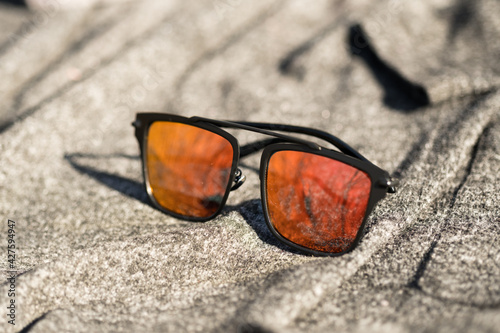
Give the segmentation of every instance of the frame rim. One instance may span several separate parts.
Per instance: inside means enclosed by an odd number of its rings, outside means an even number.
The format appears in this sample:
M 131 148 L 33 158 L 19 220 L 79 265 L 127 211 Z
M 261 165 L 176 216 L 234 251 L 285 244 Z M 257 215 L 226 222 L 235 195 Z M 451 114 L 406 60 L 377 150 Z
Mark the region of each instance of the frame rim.
M 357 247 L 364 235 L 368 218 L 375 208 L 377 203 L 386 196 L 386 191 L 379 183 L 379 179 L 385 176 L 385 172 L 374 165 L 332 150 L 324 149 L 317 151 L 308 149 L 308 147 L 291 143 L 276 143 L 265 148 L 262 154 L 259 174 L 261 185 L 261 202 L 265 221 L 272 234 L 283 243 L 294 249 L 306 254 L 323 257 L 334 257 L 343 255 L 351 251 Z M 269 161 L 273 154 L 280 151 L 296 151 L 303 152 L 330 158 L 354 167 L 366 173 L 369 177 L 371 182 L 370 193 L 364 217 L 354 240 L 346 250 L 341 252 L 326 252 L 314 250 L 295 243 L 287 239 L 277 231 L 271 221 L 267 201 L 267 180 Z
M 239 163 L 240 148 L 238 141 L 234 136 L 215 125 L 203 122 L 194 122 L 189 118 L 181 116 L 168 114 L 154 113 L 138 113 L 135 124 L 136 128 L 136 136 L 139 142 L 141 157 L 144 186 L 150 200 L 157 209 L 175 218 L 181 219 L 192 222 L 205 222 L 214 218 L 224 209 L 235 178 L 235 173 Z M 154 122 L 164 122 L 179 123 L 198 128 L 220 135 L 230 143 L 233 150 L 233 154 L 229 180 L 225 192 L 218 209 L 212 214 L 207 217 L 196 217 L 178 214 L 167 209 L 160 205 L 154 196 L 149 179 L 147 162 L 145 153 L 147 148 L 149 129 Z

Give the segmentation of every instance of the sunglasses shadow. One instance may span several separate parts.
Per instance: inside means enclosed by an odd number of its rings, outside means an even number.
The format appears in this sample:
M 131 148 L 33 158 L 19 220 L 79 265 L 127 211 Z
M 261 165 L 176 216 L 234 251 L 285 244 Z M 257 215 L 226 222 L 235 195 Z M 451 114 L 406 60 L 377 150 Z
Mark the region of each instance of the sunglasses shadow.
M 262 209 L 261 200 L 257 199 L 254 199 L 243 202 L 237 206 L 226 206 L 225 210 L 229 208 L 231 210 L 237 210 L 242 216 L 245 220 L 248 225 L 253 229 L 259 238 L 259 239 L 268 244 L 276 247 L 284 251 L 296 254 L 304 255 L 304 254 L 282 243 L 272 234 L 267 225 L 264 219 L 264 213 Z
M 94 167 L 84 163 L 84 161 L 88 161 L 116 159 L 122 159 L 135 160 L 139 161 L 139 157 L 123 154 L 112 154 L 104 155 L 90 154 L 74 153 L 72 154 L 65 154 L 64 159 L 77 171 L 82 174 L 92 177 L 100 183 L 129 197 L 137 200 L 152 207 L 153 207 L 148 198 L 142 183 L 124 177 L 119 175 L 97 169 Z
M 134 160 L 140 163 L 140 156 L 135 156 L 123 154 L 111 154 L 103 155 L 93 154 L 73 153 L 64 155 L 64 159 L 77 171 L 82 174 L 89 176 L 111 189 L 119 192 L 125 195 L 151 207 L 157 209 L 149 199 L 142 183 L 117 174 L 95 168 L 92 164 L 98 160 L 104 160 L 121 159 Z M 270 245 L 275 246 L 285 251 L 293 253 L 302 254 L 301 253 L 277 240 L 268 228 L 264 219 L 264 215 L 260 199 L 253 199 L 241 203 L 237 205 L 226 205 L 222 212 L 238 211 L 242 216 L 247 224 L 251 227 L 262 241 Z

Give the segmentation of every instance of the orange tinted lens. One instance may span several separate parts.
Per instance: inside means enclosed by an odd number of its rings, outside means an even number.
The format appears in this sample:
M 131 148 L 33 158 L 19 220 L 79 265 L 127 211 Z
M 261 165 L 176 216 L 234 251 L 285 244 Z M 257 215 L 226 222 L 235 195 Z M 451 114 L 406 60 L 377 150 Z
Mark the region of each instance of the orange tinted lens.
M 364 218 L 370 194 L 371 181 L 368 175 L 356 168 L 330 158 L 298 151 L 278 151 L 271 156 L 268 167 L 267 180 L 267 206 L 271 222 L 277 232 L 287 239 L 298 245 L 321 252 L 337 253 L 346 251 L 354 241 Z
M 220 207 L 228 186 L 233 158 L 233 148 L 229 141 L 218 134 L 196 127 L 185 124 L 161 121 L 153 123 L 149 129 L 146 153 L 147 173 L 153 196 L 160 205 L 171 212 L 188 217 L 205 218 L 209 217 L 216 213 Z

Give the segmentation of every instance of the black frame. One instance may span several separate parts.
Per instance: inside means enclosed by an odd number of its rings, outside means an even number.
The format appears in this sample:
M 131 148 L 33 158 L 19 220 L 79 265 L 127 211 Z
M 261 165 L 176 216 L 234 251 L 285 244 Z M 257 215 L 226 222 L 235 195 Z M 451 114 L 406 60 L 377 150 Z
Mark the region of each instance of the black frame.
M 149 112 L 151 113 L 138 113 L 135 120 L 132 124 L 135 128 L 135 135 L 139 144 L 141 156 L 144 184 L 150 200 L 156 208 L 174 217 L 192 221 L 203 222 L 211 219 L 218 215 L 224 207 L 236 177 L 240 158 L 256 152 L 264 148 L 261 159 L 259 176 L 261 183 L 261 199 L 266 223 L 273 235 L 286 245 L 311 255 L 322 256 L 337 256 L 347 253 L 356 247 L 363 235 L 367 219 L 378 202 L 385 197 L 386 193 L 395 193 L 397 182 L 390 177 L 388 173 L 369 161 L 354 149 L 338 138 L 326 132 L 310 128 L 290 125 L 233 121 L 224 121 L 198 117 L 189 118 L 177 115 Z M 267 200 L 266 188 L 267 182 L 266 176 L 270 158 L 276 151 L 290 150 L 305 152 L 330 158 L 352 166 L 364 172 L 370 177 L 371 183 L 370 195 L 365 215 L 356 237 L 349 248 L 343 252 L 337 253 L 330 253 L 312 250 L 289 241 L 279 234 L 270 221 Z M 163 208 L 154 198 L 149 181 L 145 152 L 149 127 L 156 121 L 164 121 L 181 123 L 201 128 L 219 135 L 227 139 L 233 148 L 233 157 L 230 177 L 227 188 L 218 210 L 212 215 L 205 218 L 196 218 L 177 214 Z M 255 142 L 241 147 L 236 138 L 221 128 L 243 129 L 267 135 L 274 138 Z M 329 149 L 307 140 L 275 132 L 275 131 L 305 134 L 311 136 L 316 137 L 328 142 L 340 150 L 341 152 Z

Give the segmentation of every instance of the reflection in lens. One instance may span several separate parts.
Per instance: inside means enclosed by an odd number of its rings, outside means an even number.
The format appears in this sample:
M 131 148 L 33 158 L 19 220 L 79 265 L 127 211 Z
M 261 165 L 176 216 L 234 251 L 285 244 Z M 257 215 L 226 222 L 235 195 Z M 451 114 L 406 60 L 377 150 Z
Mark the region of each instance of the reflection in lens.
M 190 125 L 178 123 L 159 121 L 152 124 L 149 129 L 146 151 L 146 159 L 148 179 L 154 198 L 164 208 L 174 213 L 188 217 L 207 218 L 216 213 L 222 203 L 229 182 L 233 156 L 233 149 L 229 141 L 218 134 Z
M 367 174 L 354 167 L 327 157 L 296 151 L 278 151 L 271 156 L 268 167 L 266 192 L 267 196 L 267 206 L 271 222 L 277 232 L 287 239 L 298 245 L 321 252 L 337 253 L 346 251 L 354 241 L 364 218 L 370 194 L 371 180 Z

